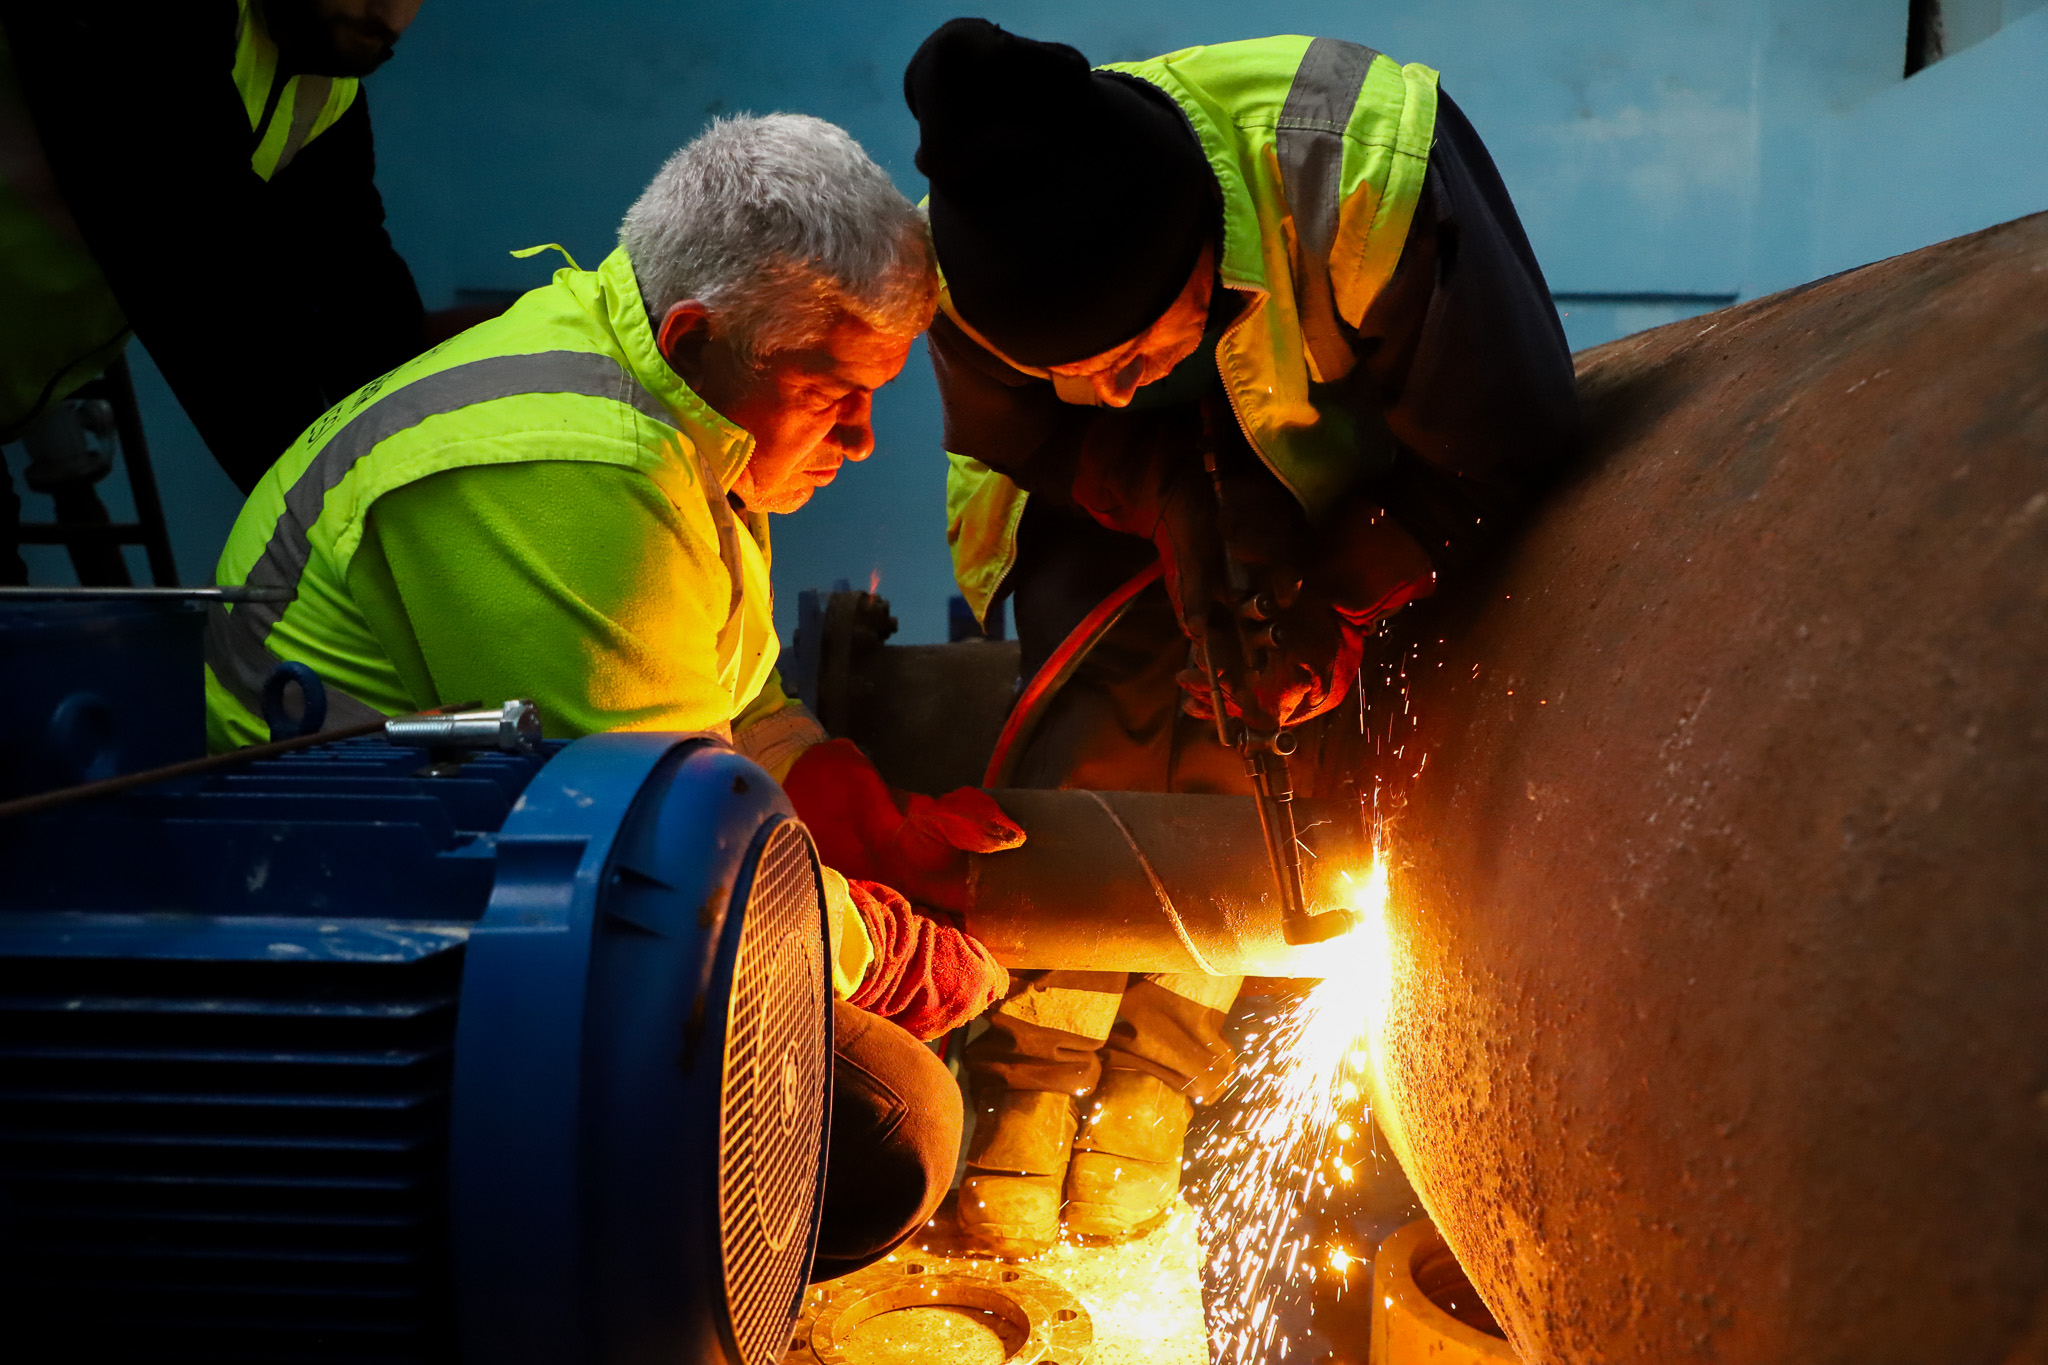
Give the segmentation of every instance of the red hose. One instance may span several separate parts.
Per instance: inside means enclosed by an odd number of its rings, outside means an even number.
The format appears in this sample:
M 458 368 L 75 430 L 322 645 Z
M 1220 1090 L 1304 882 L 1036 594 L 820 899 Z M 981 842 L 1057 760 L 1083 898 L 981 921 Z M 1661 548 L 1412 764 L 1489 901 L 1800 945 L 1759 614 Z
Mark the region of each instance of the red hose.
M 994 746 L 982 783 L 983 787 L 1007 786 L 1014 758 L 1042 716 L 1044 708 L 1096 644 L 1122 616 L 1139 594 L 1162 576 L 1164 564 L 1156 559 L 1112 592 L 1087 613 L 1046 660 L 1019 697 Z

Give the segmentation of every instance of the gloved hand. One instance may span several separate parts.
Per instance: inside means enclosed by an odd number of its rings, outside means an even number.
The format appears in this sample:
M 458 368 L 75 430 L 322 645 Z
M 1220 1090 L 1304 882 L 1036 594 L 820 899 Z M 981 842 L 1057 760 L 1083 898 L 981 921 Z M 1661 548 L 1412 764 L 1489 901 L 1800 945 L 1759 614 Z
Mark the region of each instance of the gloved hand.
M 874 959 L 848 1003 L 896 1023 L 923 1041 L 936 1038 L 981 1014 L 1009 992 L 1009 975 L 981 943 L 947 917 L 919 909 L 890 887 L 873 881 L 848 879 L 848 887 L 874 948 Z
M 1245 702 L 1234 695 L 1234 678 L 1250 679 L 1252 712 L 1288 727 L 1325 712 L 1343 702 L 1360 666 L 1365 641 L 1383 617 L 1434 590 L 1435 570 L 1419 544 L 1375 504 L 1357 499 L 1337 508 L 1315 543 L 1320 548 L 1288 603 L 1284 580 L 1267 590 L 1281 607 L 1272 622 L 1274 638 L 1250 670 L 1243 669 L 1235 623 L 1221 606 L 1213 611 L 1209 636 L 1221 665 L 1226 707 L 1234 714 L 1245 715 Z M 1178 679 L 1188 694 L 1183 709 L 1204 720 L 1212 714 L 1208 677 L 1193 664 Z M 1259 582 L 1259 565 L 1249 569 L 1254 584 Z
M 1081 443 L 1072 488 L 1076 503 L 1104 526 L 1152 540 L 1163 564 L 1165 584 L 1184 634 L 1212 651 L 1223 678 L 1226 709 L 1258 726 L 1296 724 L 1340 704 L 1359 668 L 1365 637 L 1382 617 L 1433 588 L 1434 566 L 1422 548 L 1374 502 L 1356 497 L 1335 508 L 1321 527 L 1312 527 L 1298 501 L 1257 458 L 1228 414 L 1212 414 L 1206 437 L 1200 416 L 1183 411 L 1121 414 L 1116 422 L 1097 417 Z M 1239 641 L 1238 616 L 1246 604 L 1233 600 L 1224 555 L 1238 564 L 1250 596 L 1264 599 L 1270 615 L 1251 624 L 1271 637 L 1256 643 L 1248 660 Z M 1181 676 L 1191 715 L 1211 715 L 1209 679 L 1193 666 Z M 1201 462 L 1204 441 L 1214 442 L 1218 474 L 1213 481 Z M 1250 696 L 1236 696 L 1238 682 L 1248 684 Z
M 1343 610 L 1321 594 L 1304 589 L 1295 603 L 1272 620 L 1273 642 L 1257 649 L 1254 667 L 1245 668 L 1234 623 L 1220 610 L 1209 632 L 1226 710 L 1259 728 L 1296 725 L 1337 706 L 1344 699 L 1362 661 L 1364 640 L 1376 618 Z M 1184 690 L 1183 711 L 1205 721 L 1213 716 L 1211 679 L 1196 659 L 1176 679 Z M 1250 685 L 1250 697 L 1239 695 L 1240 682 Z
M 1008 850 L 1022 844 L 1026 834 L 979 788 L 963 788 L 938 798 L 891 789 L 860 749 L 849 740 L 837 739 L 806 749 L 781 784 L 816 841 L 823 862 L 849 878 L 883 883 L 919 904 L 957 912 L 966 910 L 967 855 Z

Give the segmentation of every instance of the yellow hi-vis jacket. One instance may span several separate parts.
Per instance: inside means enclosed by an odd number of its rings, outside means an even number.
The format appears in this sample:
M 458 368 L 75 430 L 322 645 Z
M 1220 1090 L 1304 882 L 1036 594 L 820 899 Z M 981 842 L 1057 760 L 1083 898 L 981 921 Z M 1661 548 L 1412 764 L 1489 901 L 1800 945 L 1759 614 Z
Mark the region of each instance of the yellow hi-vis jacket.
M 22 100 L 5 32 L 0 32 L 0 432 L 13 431 L 99 374 L 120 352 L 128 338 L 128 321 L 58 193 Z M 239 0 L 232 78 L 250 122 L 252 170 L 266 182 L 347 112 L 360 91 L 356 78 L 279 74 L 279 52 L 252 0 Z
M 1335 39 L 1282 36 L 1185 49 L 1143 62 L 1109 64 L 1102 68 L 1145 80 L 1170 96 L 1190 122 L 1221 190 L 1223 233 L 1218 271 L 1222 286 L 1250 296 L 1217 345 L 1214 361 L 1233 410 L 1258 455 L 1314 518 L 1363 475 L 1379 472 L 1360 463 L 1390 457 L 1375 443 L 1359 441 L 1358 417 L 1338 387 L 1357 362 L 1340 322 L 1356 328 L 1397 265 L 1423 185 L 1435 122 L 1437 72 Z M 1014 563 L 1026 494 L 1002 474 L 974 459 L 949 452 L 948 531 L 957 580 L 977 615 L 984 614 Z M 1012 360 L 963 321 L 943 293 L 940 305 L 963 332 L 1016 371 L 1052 381 L 1063 402 L 1093 404 L 1088 386 Z
M 217 568 L 216 582 L 288 588 L 292 599 L 214 608 L 207 632 L 208 739 L 215 750 L 262 739 L 260 688 L 279 660 L 304 662 L 328 684 L 329 726 L 468 700 L 534 699 L 553 737 L 623 729 L 709 732 L 731 740 L 778 778 L 823 731 L 778 684 L 766 517 L 735 510 L 727 491 L 753 451 L 753 440 L 691 392 L 660 355 L 629 258 L 620 248 L 595 271 L 565 268 L 506 312 L 363 387 L 314 423 L 262 479 L 237 520 Z M 836 982 L 844 995 L 859 985 L 873 952 L 843 881 L 828 875 Z

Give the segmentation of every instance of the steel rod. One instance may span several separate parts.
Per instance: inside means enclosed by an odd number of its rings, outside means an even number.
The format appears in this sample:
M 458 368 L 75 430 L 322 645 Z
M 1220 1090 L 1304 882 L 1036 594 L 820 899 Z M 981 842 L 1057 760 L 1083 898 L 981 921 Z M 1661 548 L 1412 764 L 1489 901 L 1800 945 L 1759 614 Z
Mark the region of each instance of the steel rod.
M 441 715 L 474 707 L 476 702 L 415 713 L 408 717 L 392 717 L 284 740 L 249 746 L 230 751 L 11 800 L 0 804 L 0 820 L 31 815 L 117 794 L 163 781 L 197 775 L 320 745 L 383 732 L 388 721 Z

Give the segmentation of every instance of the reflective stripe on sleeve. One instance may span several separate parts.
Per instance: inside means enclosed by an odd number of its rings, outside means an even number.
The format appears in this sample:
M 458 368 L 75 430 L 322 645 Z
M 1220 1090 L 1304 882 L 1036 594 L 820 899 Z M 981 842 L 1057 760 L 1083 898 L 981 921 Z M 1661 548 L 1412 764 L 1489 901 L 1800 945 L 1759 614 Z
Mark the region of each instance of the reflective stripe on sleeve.
M 286 167 L 310 139 L 317 121 L 326 107 L 332 92 L 333 80 L 328 76 L 302 75 L 293 79 L 294 99 L 289 130 L 269 173 L 273 175 Z
M 1303 56 L 1276 124 L 1276 154 L 1302 260 L 1296 274 L 1296 307 L 1315 380 L 1329 384 L 1347 375 L 1356 358 L 1340 324 L 1329 276 L 1329 257 L 1338 227 L 1345 132 L 1371 66 L 1380 54 L 1371 48 L 1335 39 L 1315 38 Z
M 528 394 L 570 394 L 618 401 L 665 425 L 674 426 L 674 414 L 615 360 L 600 353 L 565 350 L 485 358 L 426 375 L 371 402 L 330 436 L 285 494 L 284 508 L 263 551 L 242 580 L 250 586 L 296 588 L 311 557 L 310 533 L 329 495 L 378 444 L 431 418 L 494 400 Z M 229 692 L 258 715 L 263 684 L 279 660 L 267 647 L 267 639 L 291 603 L 287 601 L 209 605 L 206 661 Z

